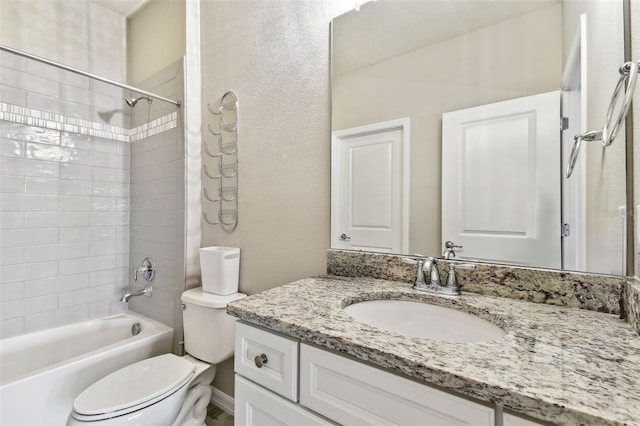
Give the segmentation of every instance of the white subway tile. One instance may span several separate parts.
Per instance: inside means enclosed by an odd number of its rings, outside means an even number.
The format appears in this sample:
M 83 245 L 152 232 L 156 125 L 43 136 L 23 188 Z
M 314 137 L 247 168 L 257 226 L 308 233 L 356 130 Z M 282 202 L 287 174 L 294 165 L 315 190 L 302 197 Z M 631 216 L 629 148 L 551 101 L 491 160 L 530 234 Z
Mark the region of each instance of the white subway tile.
M 123 267 L 121 268 L 115 268 L 106 270 L 90 272 L 89 275 L 89 285 L 94 286 L 113 283 L 116 284 L 121 284 L 128 285 L 129 275 L 129 267 Z
M 5 193 L 25 193 L 25 178 L 21 176 L 8 175 L 6 176 L 0 176 L 0 192 Z
M 49 311 L 56 309 L 58 306 L 58 299 L 57 295 L 45 295 L 36 297 L 21 299 L 5 302 L 0 304 L 0 319 L 4 320 Z
M 115 314 L 126 311 L 127 304 L 119 301 L 119 299 L 113 299 L 109 300 L 104 300 L 96 302 L 89 303 L 89 317 L 101 317 Z
M 25 157 L 31 159 L 48 161 L 65 163 L 82 164 L 88 165 L 90 162 L 90 151 L 73 148 L 35 143 L 27 143 L 26 148 Z
M 18 264 L 24 262 L 25 258 L 24 253 L 24 247 L 2 247 L 0 250 L 0 265 L 7 265 Z M 0 300 L 4 300 L 1 297 Z
M 121 158 L 125 156 L 118 153 L 118 147 L 120 143 L 116 141 L 108 139 L 99 138 L 95 138 L 92 142 L 92 148 L 93 152 L 98 152 L 115 154 Z
M 86 289 L 82 289 L 65 292 L 59 294 L 59 304 L 61 308 L 93 302 L 108 299 L 115 299 L 115 287 L 112 283 L 107 285 L 91 287 Z
M 66 211 L 66 212 L 53 211 L 51 212 L 28 212 L 25 214 L 26 228 L 35 228 L 55 226 L 62 228 L 67 227 L 81 227 L 89 225 L 89 212 Z
M 60 179 L 54 178 L 25 177 L 25 192 L 32 194 L 60 194 Z
M 80 321 L 88 318 L 88 305 L 78 305 L 73 307 L 64 308 L 49 312 L 32 315 L 25 317 L 25 332 L 31 332 Z
M 166 242 L 177 243 L 177 227 L 171 226 L 148 226 L 144 225 L 137 225 L 133 227 L 133 234 L 139 236 L 141 240 L 149 241 Z
M 0 141 L 0 155 L 8 157 L 25 157 L 25 141 L 18 141 L 9 139 L 1 138 Z
M 60 242 L 68 242 L 91 241 L 113 240 L 117 238 L 116 227 L 114 226 L 102 226 L 100 227 L 83 227 L 61 228 L 60 231 Z
M 128 241 L 121 241 L 114 240 L 110 241 L 91 241 L 89 244 L 89 255 L 93 256 L 111 254 L 115 254 L 128 253 Z
M 92 138 L 91 136 L 75 133 L 63 132 L 61 139 L 61 145 L 85 150 L 92 150 Z
M 116 260 L 115 255 L 108 255 L 104 256 L 98 256 L 81 259 L 59 260 L 59 275 L 68 275 L 86 272 L 96 271 L 109 269 L 113 269 L 116 265 Z
M 94 166 L 112 168 L 121 169 L 125 169 L 129 168 L 129 157 L 118 154 L 114 154 L 99 152 L 92 152 L 91 164 Z
M 25 296 L 24 287 L 24 282 L 16 282 L 12 283 L 4 284 L 0 285 L 0 301 L 6 302 L 21 299 Z
M 60 277 L 44 278 L 44 279 L 25 281 L 24 284 L 24 297 L 31 297 L 62 292 L 88 287 L 89 273 L 84 273 L 82 274 L 68 275 Z
M 122 239 L 118 237 L 117 230 L 117 226 L 95 226 L 90 228 L 91 234 L 91 241 L 100 241 L 118 239 Z
M 42 244 L 49 244 L 58 242 L 59 233 L 57 228 L 33 229 L 18 229 L 7 229 L 0 231 L 0 246 L 5 247 L 11 247 Z
M 0 339 L 4 339 L 15 336 L 20 335 L 24 333 L 24 318 L 20 317 L 4 321 L 0 321 Z
M 27 61 L 27 71 L 32 74 L 40 76 L 53 81 L 69 84 L 80 87 L 88 88 L 91 80 L 87 77 L 72 73 L 52 67 L 52 66 L 34 61 Z
M 1 67 L 5 67 L 20 70 L 26 70 L 26 65 L 27 59 L 16 55 L 10 52 L 0 51 L 0 61 Z
M 60 95 L 60 83 L 35 75 L 13 69 L 1 67 L 0 70 L 0 80 L 6 85 L 46 95 L 55 97 Z
M 177 226 L 178 222 L 175 213 L 172 211 L 163 211 L 159 212 L 145 211 L 133 211 L 133 209 L 130 213 L 131 220 L 131 224 L 136 225 L 143 224 L 147 224 L 151 226 Z
M 22 210 L 57 210 L 59 207 L 59 200 L 57 196 L 47 195 L 21 194 L 0 194 L 0 205 L 2 205 L 3 210 L 9 211 Z
M 36 160 L 16 158 L 0 157 L 0 169 L 3 175 L 39 176 L 40 177 L 58 177 L 60 172 L 60 165 L 54 162 L 40 161 Z
M 0 211 L 0 229 L 7 229 L 24 228 L 24 212 L 14 212 Z M 4 246 L 3 242 L 0 239 L 0 246 Z M 2 234 L 0 232 L 0 237 Z
M 116 207 L 115 209 L 119 211 L 129 211 L 130 209 L 130 199 L 128 198 L 117 198 L 116 201 Z
M 14 265 L 9 265 L 3 266 L 0 278 L 0 283 L 6 283 L 31 280 L 43 278 L 57 275 L 58 271 L 58 266 L 57 262 L 41 262 L 37 263 L 25 263 Z
M 122 239 L 129 240 L 130 236 L 130 228 L 127 224 L 122 226 L 116 226 L 116 239 Z
M 107 197 L 124 197 L 130 195 L 128 194 L 129 190 L 128 185 L 120 183 L 110 182 L 97 182 L 93 181 L 92 184 L 92 195 L 96 196 Z
M 85 211 L 92 210 L 93 206 L 93 201 L 92 197 L 86 196 L 61 196 L 60 198 L 61 210 L 66 211 Z
M 5 103 L 17 105 L 26 105 L 27 101 L 27 90 L 20 89 L 2 84 L 0 84 L 0 100 Z
M 95 211 L 112 211 L 117 210 L 118 198 L 112 197 L 92 197 L 91 204 L 91 209 Z
M 117 212 L 90 212 L 89 217 L 90 225 L 93 226 L 118 225 L 127 225 L 129 222 L 129 216 L 128 212 Z
M 29 142 L 58 145 L 60 144 L 60 136 L 59 132 L 41 127 L 14 123 L 7 123 L 0 126 L 0 136 L 4 138 Z
M 91 180 L 91 166 L 80 164 L 60 164 L 60 177 L 63 179 L 86 180 Z
M 166 174 L 165 166 L 162 164 L 157 164 L 146 167 L 131 169 L 131 183 L 145 182 L 150 181 L 155 181 L 170 177 L 173 177 Z
M 30 246 L 25 247 L 25 258 L 27 262 L 37 262 L 53 260 L 68 259 L 74 259 L 89 256 L 89 242 L 82 242 L 80 243 L 71 243 L 50 245 Z
M 121 253 L 115 255 L 115 259 L 116 267 L 120 268 L 121 267 L 129 267 L 129 253 Z
M 130 174 L 128 169 L 117 169 L 102 167 L 92 167 L 92 180 L 96 181 L 105 182 L 112 182 L 116 183 L 129 184 L 129 180 Z
M 89 181 L 71 180 L 65 179 L 60 181 L 60 189 L 59 193 L 62 195 L 89 195 L 91 190 L 91 185 Z

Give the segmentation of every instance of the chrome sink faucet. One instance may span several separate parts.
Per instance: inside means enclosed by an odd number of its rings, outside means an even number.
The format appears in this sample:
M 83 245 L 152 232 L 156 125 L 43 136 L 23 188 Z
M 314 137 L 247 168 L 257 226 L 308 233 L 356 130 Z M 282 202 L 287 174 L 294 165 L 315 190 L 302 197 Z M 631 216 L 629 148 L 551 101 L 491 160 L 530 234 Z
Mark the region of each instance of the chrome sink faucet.
M 437 258 L 431 257 L 414 259 L 408 258 L 402 258 L 403 262 L 408 264 L 417 265 L 416 277 L 413 288 L 417 290 L 435 293 L 439 293 L 451 296 L 460 296 L 460 287 L 457 281 L 455 269 L 474 269 L 476 265 L 470 264 L 459 264 L 449 263 L 449 273 L 446 284 L 442 285 Z M 425 278 L 425 271 L 429 277 L 429 284 Z

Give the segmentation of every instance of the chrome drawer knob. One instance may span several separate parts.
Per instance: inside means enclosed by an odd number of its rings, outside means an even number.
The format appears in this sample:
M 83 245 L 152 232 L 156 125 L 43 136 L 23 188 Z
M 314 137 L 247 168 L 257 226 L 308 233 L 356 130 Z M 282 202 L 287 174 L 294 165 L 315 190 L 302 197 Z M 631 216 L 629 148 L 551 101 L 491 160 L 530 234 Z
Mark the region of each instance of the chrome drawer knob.
M 254 360 L 257 368 L 262 368 L 262 366 L 268 362 L 268 358 L 267 358 L 266 354 L 260 354 L 262 355 L 257 355 Z

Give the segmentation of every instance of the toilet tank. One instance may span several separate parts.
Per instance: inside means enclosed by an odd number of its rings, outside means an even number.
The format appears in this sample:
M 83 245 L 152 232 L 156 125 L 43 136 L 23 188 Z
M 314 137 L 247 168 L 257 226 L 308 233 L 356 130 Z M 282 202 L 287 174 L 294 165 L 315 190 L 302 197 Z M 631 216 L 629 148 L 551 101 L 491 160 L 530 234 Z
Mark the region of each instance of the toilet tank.
M 226 314 L 226 307 L 228 303 L 246 297 L 246 294 L 238 293 L 223 296 L 201 291 L 202 287 L 187 290 L 183 293 L 181 299 L 185 307 L 183 311 L 184 339 L 185 351 L 192 356 L 208 363 L 217 364 L 231 357 L 234 351 L 235 325 L 236 318 Z

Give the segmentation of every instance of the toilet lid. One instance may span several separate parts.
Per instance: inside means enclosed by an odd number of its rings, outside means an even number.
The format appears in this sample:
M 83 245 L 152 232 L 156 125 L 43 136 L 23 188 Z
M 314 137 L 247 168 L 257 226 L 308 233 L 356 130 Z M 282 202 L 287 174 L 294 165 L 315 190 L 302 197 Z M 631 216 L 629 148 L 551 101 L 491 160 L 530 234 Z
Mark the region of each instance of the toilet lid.
M 184 359 L 172 354 L 164 354 L 129 365 L 101 379 L 82 392 L 74 402 L 74 412 L 83 415 L 98 415 L 132 409 L 130 408 L 140 409 L 147 403 L 153 401 L 166 394 L 171 394 L 173 390 L 181 387 L 190 380 L 195 370 L 195 365 Z

